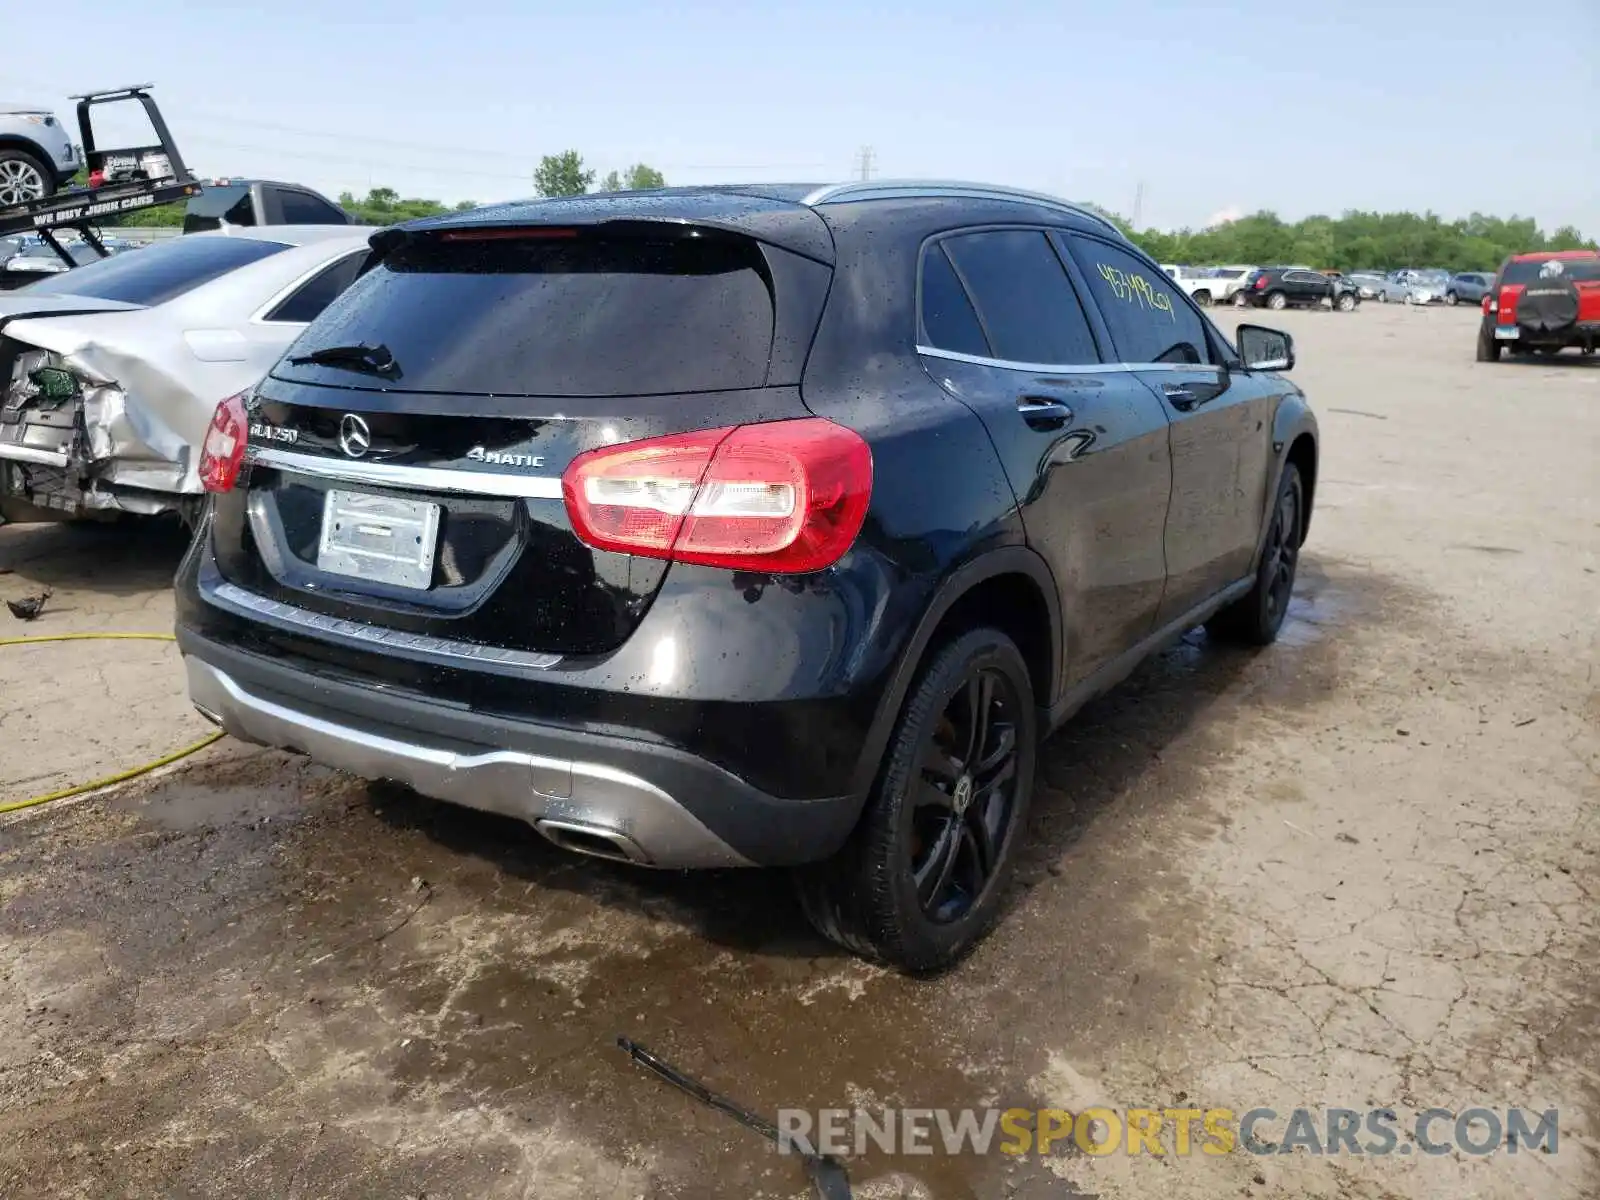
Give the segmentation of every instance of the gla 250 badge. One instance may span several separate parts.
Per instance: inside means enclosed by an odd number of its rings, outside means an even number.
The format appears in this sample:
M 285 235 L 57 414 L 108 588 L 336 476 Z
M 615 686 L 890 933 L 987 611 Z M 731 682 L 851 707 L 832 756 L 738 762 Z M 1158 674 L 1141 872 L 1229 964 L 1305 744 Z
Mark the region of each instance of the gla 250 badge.
M 249 425 L 248 432 L 250 438 L 265 441 L 272 441 L 293 444 L 297 442 L 299 434 L 297 430 L 258 422 Z

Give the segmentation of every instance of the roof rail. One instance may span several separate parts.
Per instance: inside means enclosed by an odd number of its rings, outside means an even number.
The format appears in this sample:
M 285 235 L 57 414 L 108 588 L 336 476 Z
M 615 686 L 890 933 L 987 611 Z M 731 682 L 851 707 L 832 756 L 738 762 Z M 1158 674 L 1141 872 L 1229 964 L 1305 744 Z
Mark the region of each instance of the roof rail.
M 823 186 L 806 195 L 801 202 L 810 206 L 861 200 L 933 197 L 1011 200 L 1052 208 L 1091 220 L 1122 236 L 1114 223 L 1090 207 L 1045 194 L 1007 186 L 944 180 L 883 180 L 848 182 Z

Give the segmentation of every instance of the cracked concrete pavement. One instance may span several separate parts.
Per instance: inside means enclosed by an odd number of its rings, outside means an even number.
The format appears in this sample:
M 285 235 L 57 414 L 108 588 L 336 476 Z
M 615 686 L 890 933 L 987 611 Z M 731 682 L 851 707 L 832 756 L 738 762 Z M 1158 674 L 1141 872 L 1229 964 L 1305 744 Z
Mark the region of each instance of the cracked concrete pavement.
M 161 777 L 0 821 L 0 1196 L 800 1197 L 806 1192 L 796 1164 L 631 1067 L 610 1042 L 624 1032 L 759 1109 L 881 1104 L 1114 1106 L 1560 1109 L 1558 1153 L 1426 1156 L 908 1157 L 872 1152 L 851 1163 L 860 1196 L 1570 1198 L 1600 1195 L 1600 679 L 1600 368 L 1591 362 L 1474 364 L 1474 313 L 1373 306 L 1355 314 L 1272 314 L 1298 338 L 1298 378 L 1319 408 L 1325 437 L 1318 507 L 1291 621 L 1279 645 L 1255 655 L 1213 645 L 1198 630 L 1068 725 L 1043 753 L 1031 838 L 1007 921 L 967 964 L 937 979 L 909 980 L 841 956 L 809 933 L 776 874 L 656 875 L 564 856 L 519 826 L 345 778 L 291 757 L 224 742 Z M 145 642 L 0 648 L 0 803 L 152 758 L 205 732 L 185 704 L 174 648 Z M 167 629 L 178 538 L 158 528 L 17 528 L 0 529 L 1 597 L 55 587 L 46 616 L 0 634 Z

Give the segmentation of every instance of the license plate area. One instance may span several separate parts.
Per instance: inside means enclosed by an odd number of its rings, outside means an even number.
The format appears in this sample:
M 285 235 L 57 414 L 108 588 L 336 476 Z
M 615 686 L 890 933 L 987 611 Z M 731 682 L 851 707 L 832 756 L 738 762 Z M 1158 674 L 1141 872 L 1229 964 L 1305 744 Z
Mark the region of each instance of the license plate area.
M 325 495 L 317 557 L 318 568 L 329 573 L 418 590 L 429 588 L 432 581 L 441 509 L 434 503 L 331 489 Z
M 1508 340 L 1514 340 L 1519 338 L 1519 327 L 1515 326 L 1497 326 L 1495 330 L 1495 335 L 1497 339 Z

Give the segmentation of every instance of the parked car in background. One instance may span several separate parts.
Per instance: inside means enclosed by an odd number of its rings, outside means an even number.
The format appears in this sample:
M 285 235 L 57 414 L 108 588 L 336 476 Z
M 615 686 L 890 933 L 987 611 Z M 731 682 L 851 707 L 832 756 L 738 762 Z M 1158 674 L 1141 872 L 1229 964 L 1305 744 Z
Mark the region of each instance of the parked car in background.
M 1329 302 L 1333 309 L 1343 312 L 1353 311 L 1359 304 L 1362 297 L 1358 285 L 1336 270 L 1327 270 L 1320 273 L 1332 282 L 1333 288 Z
M 1414 304 L 1445 303 L 1452 277 L 1450 272 L 1442 269 L 1423 269 L 1410 272 L 1409 290 L 1406 301 Z
M 1388 276 L 1379 292 L 1380 302 L 1389 302 L 1420 304 L 1437 302 L 1444 303 L 1451 277 L 1450 273 L 1441 269 L 1423 269 L 1410 268 L 1394 271 Z
M 380 262 L 308 330 L 250 395 L 219 404 L 199 466 L 214 501 L 179 571 L 177 630 L 193 704 L 230 733 L 454 802 L 521 818 L 564 849 L 658 867 L 793 866 L 804 911 L 828 938 L 906 969 L 931 969 L 960 957 L 999 919 L 1022 840 L 1042 737 L 1149 654 L 1202 620 L 1218 635 L 1265 645 L 1283 622 L 1315 493 L 1317 426 L 1301 392 L 1280 374 L 1295 362 L 1287 334 L 1241 324 L 1237 349 L 1112 223 L 1078 206 L 997 187 L 868 182 L 827 187 L 708 187 L 506 204 L 412 222 L 373 238 Z
M 52 195 L 69 181 L 83 164 L 70 132 L 48 109 L 26 104 L 0 103 L 0 208 Z
M 1211 302 L 1216 303 L 1227 303 L 1232 301 L 1233 297 L 1244 285 L 1248 276 L 1256 268 L 1249 266 L 1223 266 L 1206 268 L 1207 277 L 1221 286 L 1211 288 Z
M 1301 267 L 1265 267 L 1252 272 L 1234 298 L 1235 305 L 1276 309 L 1291 307 L 1314 307 L 1326 302 L 1331 303 L 1335 295 L 1335 283 L 1321 272 Z
M 354 217 L 330 200 L 306 186 L 272 181 L 232 178 L 221 178 L 204 183 L 201 193 L 187 201 L 183 225 L 184 233 L 213 231 L 229 227 L 353 224 Z
M 367 260 L 369 230 L 302 226 L 183 237 L 51 275 L 0 299 L 0 514 L 11 521 L 87 517 L 110 512 L 194 514 L 200 503 L 199 450 L 219 398 L 238 393 L 260 378 L 288 345 L 356 276 Z
M 1181 265 L 1163 265 L 1162 270 L 1187 294 L 1202 308 L 1230 299 L 1242 284 L 1242 278 L 1231 278 L 1219 275 L 1216 268 L 1196 267 Z
M 34 283 L 46 276 L 61 273 L 70 269 L 55 250 L 38 240 L 26 244 L 15 254 L 0 261 L 0 290 L 14 290 Z M 63 248 L 76 266 L 98 261 L 103 256 L 87 243 L 76 241 L 63 244 Z M 118 253 L 118 248 L 107 246 L 108 253 Z
M 1494 273 L 1467 272 L 1457 274 L 1451 277 L 1446 287 L 1445 302 L 1452 306 L 1462 303 L 1480 303 L 1493 287 Z
M 1589 356 L 1600 343 L 1600 254 L 1589 249 L 1516 255 L 1504 262 L 1482 304 L 1482 317 L 1477 345 L 1478 362 L 1498 361 L 1503 347 L 1515 354 L 1539 353 L 1553 355 L 1570 346 Z
M 1358 271 L 1350 273 L 1344 277 L 1357 289 L 1358 294 L 1361 299 L 1373 299 L 1379 297 L 1387 277 L 1382 272 L 1368 271 Z

